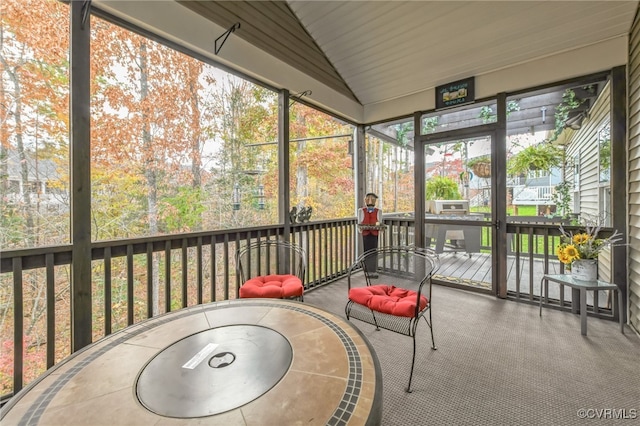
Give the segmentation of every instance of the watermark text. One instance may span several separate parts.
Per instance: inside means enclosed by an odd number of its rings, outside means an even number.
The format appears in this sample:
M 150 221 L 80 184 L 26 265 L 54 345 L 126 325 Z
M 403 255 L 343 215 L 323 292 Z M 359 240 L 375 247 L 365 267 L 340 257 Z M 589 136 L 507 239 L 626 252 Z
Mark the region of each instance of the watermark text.
M 588 408 L 581 408 L 577 410 L 577 414 L 578 418 L 583 419 L 596 419 L 601 420 L 622 419 L 638 419 L 638 413 L 637 409 L 611 408 L 602 408 L 598 409 Z

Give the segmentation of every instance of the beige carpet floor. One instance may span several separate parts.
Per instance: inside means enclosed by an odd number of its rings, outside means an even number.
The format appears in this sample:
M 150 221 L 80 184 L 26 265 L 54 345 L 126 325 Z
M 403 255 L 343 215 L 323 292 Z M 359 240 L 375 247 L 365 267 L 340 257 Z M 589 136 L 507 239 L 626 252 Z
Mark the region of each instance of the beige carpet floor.
M 622 335 L 617 322 L 589 317 L 587 336 L 581 336 L 579 315 L 544 308 L 540 317 L 537 306 L 441 286 L 434 286 L 432 305 L 436 350 L 431 350 L 429 331 L 423 320 L 419 326 L 416 365 L 411 394 L 405 393 L 411 358 L 411 338 L 383 330 L 377 331 L 371 326 L 357 320 L 352 321 L 368 339 L 377 353 L 383 374 L 383 426 L 436 425 L 551 425 L 640 424 L 640 337 L 626 325 Z M 344 316 L 347 294 L 346 279 L 305 293 L 305 302 Z

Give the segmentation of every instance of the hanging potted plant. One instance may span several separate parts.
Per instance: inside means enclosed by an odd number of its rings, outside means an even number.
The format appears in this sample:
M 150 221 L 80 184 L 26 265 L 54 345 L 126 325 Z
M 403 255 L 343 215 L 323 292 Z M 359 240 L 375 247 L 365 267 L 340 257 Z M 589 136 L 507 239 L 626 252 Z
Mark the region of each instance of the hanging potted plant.
M 483 178 L 487 178 L 491 176 L 491 163 L 489 155 L 485 155 L 477 157 L 467 160 L 466 166 L 471 169 L 476 176 Z
M 554 145 L 545 142 L 534 145 L 530 145 L 511 157 L 507 162 L 507 170 L 510 175 L 520 175 L 525 174 L 531 170 L 540 170 L 548 173 L 553 168 L 558 167 L 562 164 L 563 150 Z

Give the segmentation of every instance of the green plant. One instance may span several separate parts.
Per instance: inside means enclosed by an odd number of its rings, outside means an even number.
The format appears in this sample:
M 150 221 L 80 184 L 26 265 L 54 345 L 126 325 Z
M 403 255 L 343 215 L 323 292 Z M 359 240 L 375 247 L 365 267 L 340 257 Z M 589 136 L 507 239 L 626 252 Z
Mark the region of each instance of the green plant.
M 493 109 L 489 106 L 483 106 L 480 110 L 479 117 L 482 121 L 484 125 L 485 124 L 497 122 L 497 114 L 493 112 Z M 512 100 L 507 102 L 506 108 L 506 112 L 507 118 L 511 112 L 517 111 L 521 110 L 518 101 Z
M 507 163 L 507 172 L 512 175 L 519 175 L 524 174 L 530 170 L 541 170 L 549 173 L 553 167 L 558 167 L 562 164 L 563 150 L 549 143 L 541 143 L 534 145 L 530 145 L 510 158 Z
M 550 142 L 557 140 L 559 136 L 565 128 L 565 124 L 569 116 L 569 113 L 582 105 L 586 100 L 578 98 L 573 89 L 566 89 L 562 96 L 562 102 L 556 107 L 555 116 L 555 128 L 553 133 L 549 139 Z M 593 85 L 583 88 L 588 91 L 594 91 Z
M 457 200 L 462 198 L 459 191 L 457 183 L 452 179 L 448 177 L 437 176 L 430 179 L 426 184 L 425 196 L 427 200 Z
M 490 165 L 491 159 L 490 155 L 483 155 L 481 156 L 475 157 L 468 160 L 466 162 L 467 167 L 471 168 L 477 164 L 484 163 L 489 163 Z
M 600 169 L 601 173 L 607 171 L 609 171 L 610 167 L 611 157 L 611 148 L 610 139 L 606 139 L 601 142 L 599 149 L 599 161 Z
M 562 217 L 567 218 L 571 212 L 571 190 L 572 186 L 568 181 L 564 181 L 555 186 L 555 190 L 552 196 L 552 200 L 556 205 L 557 211 L 559 211 Z
M 438 124 L 438 117 L 436 116 L 437 117 L 432 117 L 423 119 L 422 135 L 423 134 L 429 134 L 434 132 Z

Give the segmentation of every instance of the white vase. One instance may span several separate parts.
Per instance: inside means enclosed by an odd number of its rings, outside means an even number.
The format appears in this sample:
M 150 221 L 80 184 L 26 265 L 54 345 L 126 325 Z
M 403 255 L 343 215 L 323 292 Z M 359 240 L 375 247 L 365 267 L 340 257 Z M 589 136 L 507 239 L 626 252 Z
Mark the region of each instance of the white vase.
M 572 262 L 571 267 L 571 275 L 576 279 L 582 280 L 589 281 L 597 280 L 598 268 L 598 263 L 597 259 L 579 259 Z

